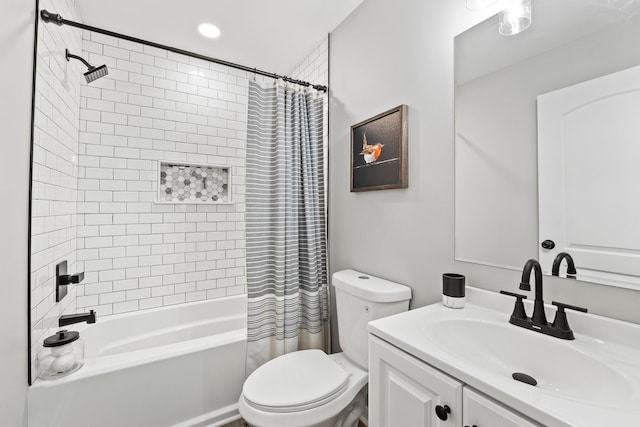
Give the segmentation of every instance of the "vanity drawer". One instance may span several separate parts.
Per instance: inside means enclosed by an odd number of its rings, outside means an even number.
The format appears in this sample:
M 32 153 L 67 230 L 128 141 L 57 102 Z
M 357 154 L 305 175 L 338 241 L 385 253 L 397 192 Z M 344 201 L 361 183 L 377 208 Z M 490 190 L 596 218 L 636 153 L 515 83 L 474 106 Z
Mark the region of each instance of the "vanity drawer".
M 531 421 L 490 398 L 484 396 L 465 385 L 463 392 L 463 427 L 538 427 L 542 426 Z

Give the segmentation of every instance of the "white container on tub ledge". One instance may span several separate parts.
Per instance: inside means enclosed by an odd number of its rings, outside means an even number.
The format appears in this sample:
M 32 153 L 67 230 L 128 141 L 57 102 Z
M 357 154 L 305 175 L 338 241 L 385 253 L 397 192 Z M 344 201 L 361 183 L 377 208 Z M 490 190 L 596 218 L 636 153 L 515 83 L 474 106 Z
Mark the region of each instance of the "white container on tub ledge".
M 68 375 L 76 371 L 82 367 L 84 363 L 84 342 L 80 338 L 80 334 L 75 331 L 60 330 L 53 335 L 46 338 L 43 343 L 43 347 L 38 354 L 37 361 L 38 377 L 45 380 L 54 380 Z

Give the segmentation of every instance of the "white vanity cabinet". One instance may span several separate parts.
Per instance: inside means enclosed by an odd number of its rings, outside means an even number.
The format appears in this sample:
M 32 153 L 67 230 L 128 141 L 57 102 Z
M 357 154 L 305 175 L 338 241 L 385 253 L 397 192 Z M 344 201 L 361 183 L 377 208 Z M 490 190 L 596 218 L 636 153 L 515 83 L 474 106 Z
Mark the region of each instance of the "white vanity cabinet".
M 622 322 L 582 313 L 572 313 L 570 321 L 576 334 L 576 340 L 564 340 L 533 332 L 508 323 L 509 315 L 513 310 L 513 299 L 496 293 L 467 286 L 465 308 L 453 309 L 438 303 L 375 320 L 369 322 L 370 404 L 370 427 L 411 427 L 430 426 L 453 427 L 527 427 L 531 426 L 568 427 L 639 426 L 640 414 L 640 325 Z M 450 409 L 446 421 L 440 420 L 435 411 L 446 404 Z M 514 377 L 515 372 L 529 376 L 535 381 L 519 381 L 527 377 Z M 531 313 L 532 306 L 525 301 L 525 308 Z
M 463 384 L 449 376 L 444 374 L 421 361 L 374 336 L 369 335 L 369 427 L 452 426 L 462 426 L 462 416 Z M 441 420 L 436 413 L 436 406 L 441 406 L 445 420 Z M 446 412 L 447 407 L 450 412 Z
M 495 401 L 476 392 L 461 382 L 373 335 L 369 335 L 369 427 L 435 427 L 534 427 L 540 424 L 535 424 Z

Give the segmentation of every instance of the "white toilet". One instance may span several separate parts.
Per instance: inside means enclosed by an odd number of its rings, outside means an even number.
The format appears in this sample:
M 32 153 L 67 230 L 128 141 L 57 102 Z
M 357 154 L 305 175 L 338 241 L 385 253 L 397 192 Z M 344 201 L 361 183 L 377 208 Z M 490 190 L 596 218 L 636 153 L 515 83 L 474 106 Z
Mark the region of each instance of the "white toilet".
M 256 427 L 355 427 L 366 404 L 366 385 L 368 381 L 368 338 L 367 323 L 372 320 L 407 311 L 411 297 L 411 288 L 351 270 L 344 270 L 334 274 L 332 279 L 335 290 L 339 339 L 343 352 L 329 355 L 319 350 L 307 350 L 290 353 L 269 361 L 254 371 L 245 381 L 239 403 L 239 411 L 246 422 Z

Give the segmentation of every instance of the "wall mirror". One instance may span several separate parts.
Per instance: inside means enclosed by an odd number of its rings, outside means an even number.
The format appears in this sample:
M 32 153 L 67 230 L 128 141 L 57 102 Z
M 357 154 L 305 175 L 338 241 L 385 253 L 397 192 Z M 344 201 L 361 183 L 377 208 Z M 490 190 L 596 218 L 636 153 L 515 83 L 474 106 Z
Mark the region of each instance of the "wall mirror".
M 534 0 L 531 27 L 518 35 L 505 37 L 498 34 L 498 17 L 494 16 L 457 36 L 455 44 L 455 260 L 519 270 L 528 258 L 539 258 L 545 274 L 551 274 L 554 260 L 561 251 L 571 253 L 577 268 L 577 280 L 640 289 L 640 196 L 638 189 L 640 156 L 640 122 L 636 119 L 640 104 L 640 53 L 636 42 L 640 36 L 640 2 L 616 0 Z M 558 275 L 566 277 L 567 263 L 563 262 Z

